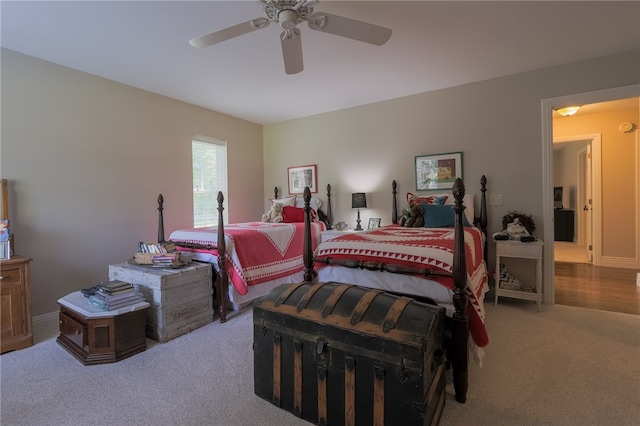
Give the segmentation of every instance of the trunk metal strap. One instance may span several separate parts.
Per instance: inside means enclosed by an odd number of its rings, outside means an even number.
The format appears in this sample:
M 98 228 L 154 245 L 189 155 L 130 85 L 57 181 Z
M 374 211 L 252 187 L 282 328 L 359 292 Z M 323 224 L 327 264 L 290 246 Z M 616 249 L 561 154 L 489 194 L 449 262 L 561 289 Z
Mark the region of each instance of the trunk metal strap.
M 353 286 L 349 284 L 344 284 L 336 287 L 325 303 L 325 304 L 322 310 L 321 317 L 324 318 L 331 314 L 336 304 L 345 291 Z
M 279 306 L 286 301 L 289 296 L 298 288 L 305 284 L 305 282 L 299 282 L 301 283 L 292 284 L 286 289 L 282 292 L 276 301 L 275 300 L 274 306 L 277 307 Z
M 387 333 L 396 326 L 398 320 L 404 310 L 409 303 L 411 303 L 412 299 L 407 297 L 399 297 L 392 305 L 387 313 L 383 322 L 383 332 Z
M 359 301 L 354 310 L 351 317 L 350 322 L 351 325 L 354 325 L 361 321 L 368 308 L 375 297 L 383 291 L 375 289 L 370 289 L 365 293 Z
M 326 284 L 327 283 L 316 283 L 309 287 L 297 305 L 296 310 L 298 312 L 300 312 L 306 307 L 310 300 L 316 292 Z

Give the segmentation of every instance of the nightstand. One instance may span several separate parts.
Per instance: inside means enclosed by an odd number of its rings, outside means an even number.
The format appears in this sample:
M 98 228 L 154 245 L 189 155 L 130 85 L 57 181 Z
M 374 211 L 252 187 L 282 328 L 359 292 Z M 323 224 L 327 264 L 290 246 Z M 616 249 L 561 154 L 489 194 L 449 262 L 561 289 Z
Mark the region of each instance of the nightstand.
M 324 242 L 345 234 L 347 233 L 360 232 L 362 231 L 355 231 L 354 229 L 340 230 L 335 230 L 331 229 L 333 230 L 328 230 L 321 232 L 321 242 Z
M 494 305 L 496 305 L 500 296 L 533 301 L 537 303 L 539 312 L 542 299 L 542 263 L 544 242 L 540 240 L 529 242 L 524 242 L 509 240 L 496 240 L 496 273 L 495 278 L 496 284 Z M 536 266 L 535 289 L 531 292 L 505 289 L 498 288 L 500 272 L 501 257 L 507 257 L 536 260 Z

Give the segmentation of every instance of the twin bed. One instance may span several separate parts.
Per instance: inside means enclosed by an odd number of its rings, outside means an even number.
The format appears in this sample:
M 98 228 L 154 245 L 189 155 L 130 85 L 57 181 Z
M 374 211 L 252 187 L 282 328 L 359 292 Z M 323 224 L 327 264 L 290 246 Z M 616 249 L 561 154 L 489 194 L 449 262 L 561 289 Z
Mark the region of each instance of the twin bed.
M 465 403 L 468 384 L 467 370 L 469 335 L 478 351 L 489 343 L 484 323 L 483 298 L 489 287 L 486 266 L 487 221 L 486 198 L 486 179 L 483 175 L 481 181 L 480 216 L 474 214 L 474 194 L 465 195 L 465 187 L 461 179 L 456 179 L 451 195 L 431 198 L 446 202 L 438 207 L 427 207 L 428 213 L 444 217 L 436 228 L 410 228 L 391 224 L 374 230 L 348 233 L 321 243 L 321 232 L 331 226 L 330 186 L 327 187 L 328 213 L 316 215 L 308 187 L 302 199 L 296 202 L 304 212 L 303 222 L 273 224 L 258 222 L 223 226 L 223 194 L 218 194 L 219 227 L 175 230 L 169 237 L 182 251 L 190 252 L 197 260 L 215 263 L 217 303 L 221 322 L 226 321 L 227 304 L 245 304 L 265 294 L 278 285 L 303 281 L 337 282 L 350 283 L 414 297 L 420 300 L 446 306 L 451 339 L 447 339 L 447 357 L 453 368 L 453 379 L 457 401 Z M 392 220 L 398 222 L 396 181 L 392 185 L 393 197 Z M 325 220 L 311 220 L 315 216 Z

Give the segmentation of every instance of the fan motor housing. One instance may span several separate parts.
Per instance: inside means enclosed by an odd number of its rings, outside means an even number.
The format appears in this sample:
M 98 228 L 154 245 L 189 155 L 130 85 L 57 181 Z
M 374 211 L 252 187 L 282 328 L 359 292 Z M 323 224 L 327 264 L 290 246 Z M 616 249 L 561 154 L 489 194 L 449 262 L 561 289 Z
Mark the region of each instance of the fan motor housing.
M 285 30 L 290 30 L 294 29 L 297 25 L 298 21 L 298 15 L 295 11 L 288 9 L 284 9 L 286 10 L 281 10 L 278 14 L 278 21 L 281 28 Z

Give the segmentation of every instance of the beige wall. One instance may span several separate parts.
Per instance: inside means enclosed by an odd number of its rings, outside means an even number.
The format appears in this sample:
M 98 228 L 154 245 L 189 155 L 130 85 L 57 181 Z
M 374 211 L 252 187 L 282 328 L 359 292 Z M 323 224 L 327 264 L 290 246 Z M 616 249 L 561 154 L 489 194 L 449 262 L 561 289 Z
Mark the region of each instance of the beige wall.
M 542 129 L 541 108 L 542 100 L 567 95 L 640 83 L 640 52 L 634 51 L 592 60 L 455 87 L 266 126 L 264 132 L 265 192 L 276 184 L 287 191 L 286 168 L 297 165 L 317 164 L 320 189 L 330 183 L 334 189 L 334 221 L 344 221 L 354 225 L 356 213 L 350 209 L 350 193 L 360 191 L 366 192 L 369 208 L 361 213 L 364 223 L 371 217 L 383 217 L 383 223 L 390 223 L 391 181 L 398 180 L 400 195 L 414 190 L 414 156 L 463 151 L 464 177 L 468 191 L 478 192 L 481 174 L 487 175 L 489 194 L 503 194 L 503 206 L 488 206 L 490 234 L 501 229 L 501 219 L 510 209 L 532 214 L 537 227 L 536 236 L 542 237 L 544 231 L 542 199 Z M 490 269 L 493 265 L 493 248 L 490 244 Z
M 317 163 L 320 189 L 330 183 L 334 187 L 334 219 L 355 223 L 355 213 L 350 208 L 350 193 L 365 190 L 370 208 L 362 212 L 364 224 L 371 217 L 383 217 L 383 223 L 390 223 L 390 181 L 397 179 L 401 195 L 414 189 L 414 157 L 420 155 L 459 151 L 464 152 L 464 176 L 469 191 L 477 191 L 480 175 L 487 174 L 490 193 L 503 195 L 503 206 L 489 206 L 490 233 L 499 229 L 501 217 L 513 208 L 533 215 L 542 236 L 541 99 L 640 83 L 640 55 L 638 51 L 416 95 L 272 125 L 261 126 L 2 49 L 2 106 L 1 175 L 10 180 L 11 213 L 17 253 L 33 257 L 33 315 L 55 312 L 57 298 L 107 278 L 108 264 L 123 262 L 132 255 L 138 240 L 155 240 L 157 193 L 165 195 L 165 230 L 192 224 L 190 140 L 193 133 L 229 141 L 230 196 L 228 203 L 230 222 L 248 221 L 260 216 L 275 185 L 287 191 L 287 167 Z
M 1 175 L 10 181 L 10 214 L 15 241 L 16 253 L 32 257 L 32 303 L 34 316 L 57 311 L 56 300 L 66 294 L 108 279 L 108 265 L 125 261 L 134 254 L 138 240 L 155 241 L 157 234 L 157 196 L 161 192 L 165 199 L 165 227 L 166 231 L 192 225 L 191 135 L 198 134 L 228 141 L 229 166 L 229 216 L 232 221 L 250 221 L 262 213 L 263 177 L 262 126 L 2 49 L 1 75 L 2 91 Z

